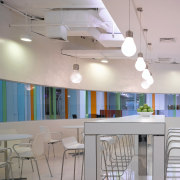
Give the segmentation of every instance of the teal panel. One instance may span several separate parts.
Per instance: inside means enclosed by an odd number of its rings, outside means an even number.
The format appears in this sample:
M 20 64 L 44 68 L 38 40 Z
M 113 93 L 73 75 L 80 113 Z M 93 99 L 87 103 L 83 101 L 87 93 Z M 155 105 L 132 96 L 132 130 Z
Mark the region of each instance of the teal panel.
M 24 84 L 20 83 L 18 83 L 17 86 L 17 96 L 18 110 L 18 121 L 25 121 L 25 88 Z
M 17 96 L 17 83 L 7 81 L 6 83 L 6 87 L 7 101 L 7 122 L 11 122 L 18 121 L 18 111 Z
M 73 115 L 76 115 L 77 117 L 77 90 L 75 90 L 69 89 L 68 92 L 68 112 L 69 118 L 73 118 Z
M 0 80 L 0 122 L 3 122 L 3 103 L 2 90 L 2 80 Z

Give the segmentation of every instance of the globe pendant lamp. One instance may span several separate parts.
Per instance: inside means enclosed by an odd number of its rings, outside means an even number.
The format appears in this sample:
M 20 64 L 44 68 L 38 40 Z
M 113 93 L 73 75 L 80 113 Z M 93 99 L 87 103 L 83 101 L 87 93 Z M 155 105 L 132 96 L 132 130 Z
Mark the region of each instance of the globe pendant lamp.
M 137 71 L 142 71 L 146 68 L 146 64 L 143 57 L 143 53 L 141 51 L 141 16 L 142 8 L 137 8 L 137 9 L 140 13 L 140 52 L 138 53 L 138 57 L 136 63 L 135 62 L 135 67 Z
M 136 47 L 133 37 L 133 33 L 130 29 L 130 0 L 129 1 L 129 29 L 126 33 L 126 37 L 121 47 L 121 50 L 124 55 L 128 57 L 129 57 L 133 56 L 136 52 Z
M 121 48 L 122 52 L 125 56 L 129 57 L 133 56 L 136 52 L 136 47 L 133 37 L 133 32 L 129 30 L 129 31 L 126 32 L 126 37 L 123 43 Z
M 150 87 L 150 83 L 149 85 L 148 81 L 144 81 L 141 83 L 141 87 L 144 89 L 148 89 Z
M 154 83 L 154 80 L 151 74 L 147 80 L 150 86 L 151 85 Z
M 142 53 L 138 53 L 138 57 L 136 63 L 135 62 L 135 67 L 137 71 L 142 71 L 146 68 L 146 64 L 143 58 L 143 54 Z
M 145 80 L 148 80 L 148 77 L 149 79 L 151 75 L 147 67 L 146 65 L 146 70 L 145 68 L 142 74 L 142 78 Z
M 74 64 L 73 67 L 73 72 L 70 77 L 71 82 L 77 84 L 81 82 L 82 80 L 82 76 L 79 72 L 79 64 Z

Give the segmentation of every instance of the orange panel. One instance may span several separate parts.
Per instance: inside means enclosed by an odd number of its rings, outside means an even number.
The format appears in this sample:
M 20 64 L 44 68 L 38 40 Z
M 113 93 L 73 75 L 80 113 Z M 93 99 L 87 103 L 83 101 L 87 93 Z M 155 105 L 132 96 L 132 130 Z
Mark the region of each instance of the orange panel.
M 107 92 L 104 92 L 104 110 L 107 110 Z
M 68 119 L 68 89 L 65 89 L 65 118 Z
M 155 115 L 155 94 L 152 94 L 152 108 L 154 112 L 153 111 L 153 115 Z
M 34 120 L 34 89 L 33 91 L 34 87 L 33 85 L 30 85 L 30 90 L 31 104 L 31 120 Z
M 96 114 L 96 91 L 91 91 L 91 114 Z

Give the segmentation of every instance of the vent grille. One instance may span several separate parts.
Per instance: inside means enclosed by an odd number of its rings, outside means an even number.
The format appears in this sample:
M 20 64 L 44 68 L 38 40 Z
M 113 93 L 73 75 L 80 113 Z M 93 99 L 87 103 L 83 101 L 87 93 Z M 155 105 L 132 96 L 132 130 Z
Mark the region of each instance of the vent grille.
M 166 43 L 175 42 L 175 38 L 160 38 L 160 42 L 162 43 L 165 42 Z

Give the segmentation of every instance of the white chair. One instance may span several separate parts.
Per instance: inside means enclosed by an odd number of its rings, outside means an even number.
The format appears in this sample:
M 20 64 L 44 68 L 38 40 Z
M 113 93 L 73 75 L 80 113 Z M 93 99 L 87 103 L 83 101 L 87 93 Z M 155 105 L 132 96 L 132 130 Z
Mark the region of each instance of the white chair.
M 34 161 L 36 165 L 37 170 L 39 179 L 40 180 L 40 176 L 39 169 L 38 165 L 37 160 L 42 158 L 45 157 L 49 170 L 51 176 L 52 178 L 52 175 L 48 160 L 45 154 L 44 147 L 44 143 L 46 143 L 46 135 L 45 133 L 41 133 L 37 135 L 36 135 L 31 145 L 31 143 L 14 144 L 13 148 L 17 155 L 17 159 L 18 158 L 22 161 L 21 170 L 21 176 L 22 178 L 23 162 L 25 160 L 30 160 L 34 160 Z M 27 150 L 23 152 L 23 151 L 18 152 L 18 147 L 21 146 L 25 146 L 25 147 L 29 146 L 30 150 L 28 152 Z M 32 161 L 31 161 L 31 165 L 32 165 Z
M 166 176 L 167 178 L 180 179 L 180 129 L 176 128 L 172 128 L 168 130 L 166 144 Z
M 11 148 L 0 148 L 0 153 L 5 153 L 3 154 L 8 153 L 8 159 L 7 160 L 3 162 L 4 161 L 0 161 L 0 168 L 6 168 L 7 166 L 8 170 L 8 180 L 10 176 L 10 172 L 11 174 L 12 179 L 15 179 L 13 178 L 13 174 L 10 158 L 9 157 L 11 156 L 12 152 Z
M 52 145 L 53 149 L 54 159 L 55 157 L 54 144 L 58 143 L 62 143 L 62 133 L 54 132 L 50 132 L 48 127 L 46 126 L 40 126 L 40 132 L 45 133 L 46 133 L 46 137 L 48 145 L 48 158 L 49 160 L 49 151 L 50 147 L 49 145 Z M 52 139 L 54 138 L 51 136 L 56 136 L 56 139 Z
M 65 155 L 67 151 L 71 151 L 74 150 L 75 152 L 74 158 L 75 156 L 74 163 L 74 173 L 73 180 L 75 180 L 75 176 L 76 164 L 76 152 L 82 150 L 84 151 L 84 144 L 82 144 L 78 143 L 76 138 L 74 137 L 69 137 L 67 138 L 62 139 L 62 143 L 64 147 L 65 150 L 64 150 L 62 162 L 61 175 L 61 180 L 63 179 L 63 175 L 64 163 Z M 81 176 L 81 180 L 82 180 L 83 174 L 83 167 L 84 155 L 83 153 L 82 167 Z

